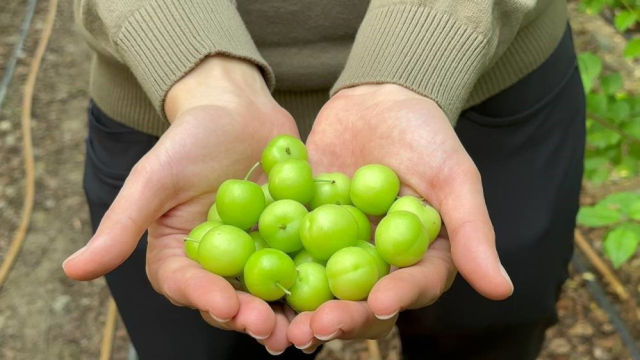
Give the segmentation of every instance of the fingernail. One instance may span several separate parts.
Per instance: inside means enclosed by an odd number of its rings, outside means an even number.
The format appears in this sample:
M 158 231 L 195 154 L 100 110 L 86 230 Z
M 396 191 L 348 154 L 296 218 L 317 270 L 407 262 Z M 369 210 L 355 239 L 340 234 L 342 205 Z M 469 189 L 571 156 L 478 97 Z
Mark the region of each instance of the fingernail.
M 302 352 L 306 354 L 311 354 L 315 352 L 317 348 L 318 347 L 315 347 L 311 348 L 301 349 Z
M 212 318 L 218 322 L 223 323 L 229 322 L 232 319 L 228 318 L 230 319 L 221 319 L 215 316 L 211 313 L 208 314 L 212 317 Z
M 340 330 L 338 330 L 333 333 L 325 336 L 319 335 L 314 334 L 314 337 L 322 341 L 328 341 L 334 339 L 338 334 Z
M 295 347 L 299 349 L 304 351 L 306 349 L 310 347 L 313 341 L 312 339 L 311 341 L 310 341 L 306 344 L 302 346 L 299 346 L 294 344 Z
M 284 351 L 285 350 L 277 351 L 273 351 L 269 349 L 269 348 L 265 346 L 265 348 L 269 354 L 273 355 L 271 356 L 276 356 L 281 355 Z
M 509 295 L 510 296 L 513 294 L 514 290 L 514 286 L 508 274 L 502 264 L 500 264 L 500 269 L 502 274 L 509 283 L 511 286 L 511 291 Z
M 387 315 L 381 315 L 375 314 L 376 318 L 378 318 L 380 320 L 387 320 L 392 318 L 398 314 L 398 311 L 396 311 L 391 314 Z
M 252 333 L 248 330 L 246 330 L 247 334 L 254 338 L 254 339 L 259 340 L 263 340 L 269 337 L 269 335 L 267 335 L 259 336 Z
M 83 253 L 86 249 L 86 245 L 79 249 L 65 260 L 64 261 L 62 265 L 63 269 L 64 268 L 66 263 L 76 257 Z

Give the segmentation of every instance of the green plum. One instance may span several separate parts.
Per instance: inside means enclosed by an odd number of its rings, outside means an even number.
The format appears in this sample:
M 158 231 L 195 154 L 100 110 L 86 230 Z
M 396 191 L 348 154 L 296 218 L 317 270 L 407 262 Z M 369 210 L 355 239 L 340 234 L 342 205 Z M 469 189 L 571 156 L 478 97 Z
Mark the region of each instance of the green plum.
M 246 286 L 250 293 L 266 301 L 274 301 L 279 299 L 286 294 L 295 282 L 297 274 L 296 267 L 292 259 L 285 253 L 277 249 L 269 248 L 265 248 L 254 253 L 248 260 L 245 265 L 243 278 Z
M 279 163 L 274 166 L 269 174 L 268 189 L 273 199 L 278 200 L 289 199 L 294 200 L 302 204 L 308 203 L 313 196 L 315 190 L 315 186 L 313 178 L 312 170 L 309 163 L 303 160 L 291 159 Z
M 262 185 L 261 188 L 263 190 L 265 197 L 265 206 L 269 206 L 271 204 L 275 201 L 271 195 L 270 195 L 268 187 L 268 183 L 266 183 Z
M 317 263 L 321 265 L 326 265 L 326 261 L 320 260 L 313 257 L 307 250 L 303 248 L 299 251 L 292 257 L 294 261 L 294 263 L 298 266 L 304 263 L 311 262 Z
M 362 167 L 357 170 L 353 176 L 351 184 L 350 194 L 352 202 L 355 206 L 366 214 L 377 216 L 384 215 L 395 200 L 399 192 L 400 186 L 400 182 L 396 173 L 387 166 L 376 164 L 370 164 Z
M 376 229 L 375 236 L 375 245 L 381 257 L 389 264 L 399 267 L 405 267 L 410 266 L 418 262 L 423 256 L 427 250 L 429 243 L 429 237 L 426 229 L 418 217 L 412 212 L 398 210 L 388 214 L 381 220 Z
M 199 261 L 203 268 L 211 272 L 224 277 L 236 276 L 242 273 L 245 264 L 249 258 L 256 250 L 253 239 L 246 232 L 231 225 L 220 225 L 208 231 L 201 240 L 198 252 Z
M 306 161 L 308 158 L 306 147 L 302 141 L 290 135 L 279 135 L 272 139 L 262 152 L 261 162 L 264 173 L 268 175 L 274 166 L 279 163 L 291 159 L 296 159 Z
M 259 231 L 253 231 L 249 233 L 249 234 L 254 241 L 254 244 L 256 248 L 256 251 L 261 249 L 268 248 L 269 246 L 262 236 L 260 235 Z
M 390 266 L 381 256 L 374 245 L 368 241 L 358 240 L 356 246 L 365 250 L 375 259 L 378 271 L 379 279 L 386 275 L 390 273 Z
M 207 215 L 207 220 L 210 221 L 218 221 L 222 222 L 222 220 L 219 215 L 217 209 L 216 203 L 214 202 L 210 208 Z
M 286 200 L 277 200 L 265 208 L 260 217 L 258 226 L 260 234 L 271 248 L 276 248 L 286 253 L 290 253 L 302 249 L 302 244 L 300 238 L 300 227 L 303 219 L 308 213 L 307 209 L 301 204 L 293 200 L 284 199 Z
M 326 267 L 326 272 L 330 288 L 335 297 L 341 300 L 349 300 L 356 301 L 366 299 L 379 277 L 378 268 L 375 259 L 365 250 L 361 248 L 352 246 L 343 248 L 337 251 L 329 260 Z
M 325 267 L 319 264 L 311 262 L 301 264 L 297 266 L 297 277 L 295 283 L 290 289 L 290 294 L 286 294 L 286 301 L 296 312 L 313 311 L 325 302 L 333 299 L 333 295 L 330 289 Z
M 197 262 L 199 261 L 198 256 L 198 251 L 200 242 L 205 234 L 210 230 L 218 226 L 223 225 L 221 221 L 210 220 L 202 223 L 193 228 L 185 239 L 185 250 L 187 257 Z
M 355 245 L 358 235 L 358 226 L 356 220 L 347 209 L 339 205 L 325 204 L 310 212 L 304 219 L 300 231 L 300 235 L 304 248 L 315 258 L 322 260 L 327 260 L 337 251 L 342 248 Z
M 224 181 L 218 190 L 216 201 L 216 205 L 219 216 L 225 224 L 231 225 L 243 229 L 248 229 L 258 222 L 260 216 L 265 207 L 265 196 L 260 186 L 253 182 L 246 180 L 231 179 Z
M 311 209 L 315 209 L 320 206 L 326 204 L 347 205 L 351 205 L 350 190 L 351 180 L 347 175 L 337 172 L 332 173 L 326 173 L 318 175 L 315 179 L 315 192 L 309 204 Z
M 357 222 L 358 226 L 358 239 L 360 240 L 369 241 L 371 238 L 371 224 L 369 218 L 360 210 L 354 206 L 350 205 L 343 205 L 343 207 L 349 211 L 353 215 Z
M 388 213 L 396 211 L 408 211 L 414 213 L 420 220 L 427 231 L 430 243 L 434 241 L 438 235 L 441 229 L 441 217 L 437 210 L 424 202 L 415 196 L 402 196 L 394 202 L 392 206 L 389 208 Z

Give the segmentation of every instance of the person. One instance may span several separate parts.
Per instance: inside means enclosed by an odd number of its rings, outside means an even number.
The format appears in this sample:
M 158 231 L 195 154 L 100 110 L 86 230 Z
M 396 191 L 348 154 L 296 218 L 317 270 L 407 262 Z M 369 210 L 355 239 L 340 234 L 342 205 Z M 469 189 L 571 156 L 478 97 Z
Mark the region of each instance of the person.
M 62 264 L 68 277 L 89 281 L 104 274 L 140 359 L 231 359 L 239 356 L 257 359 L 279 354 L 286 359 L 314 358 L 325 341 L 383 337 L 397 324 L 405 359 L 535 359 L 543 343 L 545 330 L 556 321 L 555 305 L 567 272 L 581 180 L 584 145 L 584 96 L 568 24 L 566 2 L 551 0 L 428 0 L 318 1 L 146 0 L 76 0 L 75 13 L 80 28 L 94 52 L 91 69 L 89 121 L 84 185 L 95 233 L 87 244 Z M 297 314 L 234 289 L 226 280 L 204 270 L 184 255 L 182 238 L 204 218 L 219 185 L 228 178 L 241 178 L 258 159 L 268 141 L 281 133 L 305 138 L 314 172 L 340 171 L 350 175 L 360 166 L 371 163 L 385 164 L 399 173 L 404 193 L 420 195 L 441 212 L 445 229 L 417 265 L 391 273 L 377 283 L 366 302 L 330 301 L 314 312 Z

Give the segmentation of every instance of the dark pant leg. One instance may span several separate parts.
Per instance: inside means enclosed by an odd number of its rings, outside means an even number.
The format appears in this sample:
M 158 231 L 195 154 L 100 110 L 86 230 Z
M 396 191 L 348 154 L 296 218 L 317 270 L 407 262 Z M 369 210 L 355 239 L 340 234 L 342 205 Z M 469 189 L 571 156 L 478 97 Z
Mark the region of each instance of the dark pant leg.
M 499 302 L 488 300 L 477 294 L 459 275 L 450 290 L 433 305 L 423 309 L 401 313 L 399 323 L 406 359 L 536 359 L 545 329 L 557 321 L 555 307 L 562 285 L 568 276 L 568 266 L 573 248 L 573 231 L 581 182 L 585 132 L 585 109 L 584 95 L 570 36 L 568 32 L 552 56 L 539 68 L 516 84 L 481 104 L 463 113 L 456 128 L 459 137 L 481 172 L 486 201 L 496 233 L 497 248 L 504 265 L 514 283 L 515 292 L 509 299 Z
M 145 235 L 130 258 L 119 267 L 106 276 L 109 288 L 116 302 L 133 344 L 141 360 L 182 359 L 194 360 L 217 359 L 268 359 L 273 358 L 255 339 L 243 334 L 220 330 L 209 325 L 202 319 L 197 311 L 175 306 L 153 290 L 145 273 L 146 239 Z M 94 231 L 110 205 L 114 200 L 131 168 L 155 143 L 157 139 L 129 128 L 111 119 L 92 104 L 89 113 L 89 132 L 87 140 L 87 155 L 85 167 L 84 184 Z M 290 348 L 278 358 L 289 359 L 308 359 L 313 358 L 294 348 Z

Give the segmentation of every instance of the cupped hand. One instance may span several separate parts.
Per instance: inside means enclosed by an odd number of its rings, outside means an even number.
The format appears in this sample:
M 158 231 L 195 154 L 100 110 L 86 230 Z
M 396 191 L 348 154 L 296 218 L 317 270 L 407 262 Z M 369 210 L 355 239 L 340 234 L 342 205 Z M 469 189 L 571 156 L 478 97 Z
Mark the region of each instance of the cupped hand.
M 374 163 L 386 165 L 395 170 L 401 181 L 404 192 L 422 197 L 440 212 L 444 225 L 441 235 L 429 248 L 422 260 L 413 266 L 397 270 L 378 281 L 366 301 L 357 302 L 336 300 L 325 303 L 314 312 L 301 313 L 291 323 L 288 330 L 289 340 L 297 347 L 309 352 L 323 342 L 331 339 L 376 338 L 386 335 L 392 328 L 400 311 L 424 307 L 434 302 L 451 286 L 457 271 L 481 294 L 490 299 L 499 300 L 508 297 L 513 291 L 513 285 L 501 264 L 495 246 L 495 236 L 485 203 L 479 171 L 462 145 L 447 117 L 435 102 L 398 85 L 385 84 L 360 86 L 340 91 L 325 105 L 317 117 L 307 142 L 309 158 L 315 173 L 339 171 L 351 175 L 361 166 Z
M 215 56 L 204 61 L 170 89 L 164 108 L 171 125 L 155 146 L 135 165 L 120 192 L 102 220 L 98 229 L 87 245 L 65 261 L 63 267 L 69 277 L 79 280 L 90 280 L 106 274 L 124 262 L 134 249 L 143 233 L 148 229 L 147 274 L 154 289 L 179 306 L 187 306 L 199 310 L 206 321 L 216 327 L 248 333 L 259 340 L 273 353 L 281 352 L 290 345 L 285 334 L 289 323 L 280 306 L 272 307 L 264 301 L 244 292 L 238 291 L 225 279 L 202 269 L 200 265 L 185 256 L 183 240 L 194 226 L 206 220 L 207 211 L 215 199 L 215 193 L 222 182 L 231 178 L 243 178 L 252 166 L 260 160 L 261 151 L 272 137 L 281 134 L 299 135 L 292 117 L 273 100 L 257 68 L 245 61 Z

